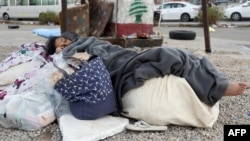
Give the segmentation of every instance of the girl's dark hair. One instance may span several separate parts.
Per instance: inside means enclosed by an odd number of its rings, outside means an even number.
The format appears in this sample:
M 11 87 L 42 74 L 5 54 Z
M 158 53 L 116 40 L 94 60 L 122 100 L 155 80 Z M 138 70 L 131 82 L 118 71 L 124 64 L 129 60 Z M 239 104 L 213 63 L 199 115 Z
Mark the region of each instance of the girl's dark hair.
M 45 48 L 44 48 L 47 54 L 50 55 L 54 54 L 56 52 L 56 48 L 55 43 L 56 39 L 60 37 L 50 37 L 47 41 L 45 45 Z

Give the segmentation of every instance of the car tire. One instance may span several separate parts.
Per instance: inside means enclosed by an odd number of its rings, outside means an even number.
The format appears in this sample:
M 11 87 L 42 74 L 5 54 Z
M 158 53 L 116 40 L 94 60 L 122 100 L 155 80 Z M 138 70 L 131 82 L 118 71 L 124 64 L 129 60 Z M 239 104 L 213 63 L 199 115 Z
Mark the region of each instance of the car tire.
M 235 12 L 237 13 L 232 13 L 231 18 L 232 21 L 238 21 L 242 18 L 241 17 L 240 13 Z
M 171 39 L 186 40 L 194 40 L 196 36 L 196 32 L 184 30 L 173 30 L 169 32 L 169 38 Z
M 10 25 L 9 24 L 8 29 L 19 29 L 19 25 Z
M 5 20 L 9 20 L 10 18 L 8 14 L 6 13 L 4 14 L 3 15 L 3 19 Z
M 191 19 L 190 18 L 189 14 L 185 13 L 181 15 L 180 20 L 183 22 L 187 22 Z

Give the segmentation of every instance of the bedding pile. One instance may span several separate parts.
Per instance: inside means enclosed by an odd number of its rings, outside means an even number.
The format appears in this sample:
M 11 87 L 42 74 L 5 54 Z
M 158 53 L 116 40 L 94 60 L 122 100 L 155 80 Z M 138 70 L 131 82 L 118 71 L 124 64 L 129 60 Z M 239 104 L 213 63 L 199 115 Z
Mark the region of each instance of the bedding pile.
M 142 76 L 144 71 L 135 73 L 135 76 L 144 80 L 142 81 L 131 81 L 131 74 L 129 69 L 135 67 L 137 72 L 136 66 L 133 66 L 134 61 L 133 59 L 137 58 L 145 59 L 145 55 L 150 55 L 146 52 L 139 56 L 135 51 L 129 50 L 114 46 L 110 48 L 110 44 L 106 42 L 89 42 L 89 40 L 82 43 L 85 45 L 90 45 L 88 49 L 80 45 L 77 51 L 71 50 L 65 50 L 75 52 L 87 50 L 93 54 L 103 53 L 100 56 L 104 58 L 108 67 L 115 67 L 110 72 L 113 79 L 113 84 L 120 92 L 124 93 L 120 98 L 124 108 L 122 112 L 127 112 L 124 116 L 135 119 L 142 120 L 155 125 L 165 125 L 172 124 L 201 127 L 211 127 L 217 119 L 219 113 L 218 104 L 212 107 L 202 102 L 186 81 L 187 80 L 176 81 L 181 78 L 165 75 L 166 71 L 159 74 L 154 70 L 150 71 L 154 75 Z M 20 46 L 20 50 L 15 52 L 1 63 L 0 76 L 1 84 L 0 99 L 0 125 L 7 128 L 14 128 L 32 131 L 40 129 L 60 118 L 64 115 L 71 114 L 69 108 L 68 102 L 54 89 L 55 84 L 64 76 L 55 66 L 55 65 L 67 71 L 70 75 L 73 70 L 69 68 L 63 57 L 67 53 L 63 52 L 50 56 L 46 56 L 44 52 L 44 45 L 37 43 L 28 43 Z M 119 68 L 118 65 L 122 63 L 121 60 L 125 60 L 126 56 L 136 55 L 132 60 L 127 60 L 126 65 Z M 156 78 L 165 74 L 164 80 L 156 80 L 152 82 L 152 77 Z M 122 59 L 118 61 L 113 59 L 118 55 L 122 55 Z M 178 106 L 176 103 L 187 104 L 184 106 Z M 115 69 L 121 71 L 117 74 L 114 74 Z M 157 113 L 162 115 L 157 116 L 153 111 L 158 111 Z M 205 112 L 208 118 L 202 118 Z M 160 85 L 152 87 L 151 83 Z M 159 52 L 155 54 L 150 54 L 155 57 Z M 175 83 L 170 86 L 170 81 Z M 124 79 L 125 76 L 129 76 L 128 79 Z M 168 110 L 175 108 L 175 111 Z M 175 103 L 170 103 L 175 99 Z M 147 59 L 149 64 L 151 60 Z M 189 110 L 185 111 L 184 107 Z M 143 114 L 139 113 L 144 110 Z M 151 90 L 159 90 L 157 91 L 149 91 Z M 161 63 L 162 60 L 157 60 Z M 177 89 L 181 87 L 184 89 Z M 173 89 L 175 85 L 176 89 Z
M 55 107 L 54 103 L 51 100 L 51 96 L 54 92 L 53 88 L 55 83 L 52 76 L 57 70 L 52 63 L 52 58 L 47 57 L 44 53 L 43 44 L 37 43 L 28 43 L 20 45 L 20 50 L 14 52 L 8 57 L 0 63 L 0 78 L 1 82 L 0 84 L 1 88 L 0 94 L 1 98 L 0 103 L 0 125 L 1 125 L 7 128 L 15 128 L 32 131 L 40 129 L 45 126 L 53 122 L 56 118 L 54 109 Z

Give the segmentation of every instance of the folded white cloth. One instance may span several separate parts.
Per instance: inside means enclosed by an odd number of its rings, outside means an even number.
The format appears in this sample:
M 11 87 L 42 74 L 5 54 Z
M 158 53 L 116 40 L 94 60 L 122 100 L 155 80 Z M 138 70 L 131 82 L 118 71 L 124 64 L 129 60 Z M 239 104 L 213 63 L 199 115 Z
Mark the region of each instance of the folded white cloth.
M 98 119 L 96 120 L 80 120 L 76 119 L 73 115 L 69 114 L 63 114 L 59 119 L 59 123 L 60 129 L 62 133 L 63 139 L 63 141 L 95 141 L 103 139 L 116 134 L 125 130 L 125 127 L 128 123 L 128 119 L 124 118 L 110 116 L 106 116 Z

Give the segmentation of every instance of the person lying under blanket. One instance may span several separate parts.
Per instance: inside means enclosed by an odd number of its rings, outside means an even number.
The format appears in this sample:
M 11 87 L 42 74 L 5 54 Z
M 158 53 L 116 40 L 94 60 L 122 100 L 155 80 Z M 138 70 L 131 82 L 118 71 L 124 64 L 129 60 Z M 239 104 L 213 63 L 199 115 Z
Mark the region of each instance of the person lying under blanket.
M 232 96 L 241 95 L 245 90 L 249 88 L 249 84 L 245 82 L 229 82 L 228 78 L 221 72 L 217 70 L 213 64 L 205 57 L 199 58 L 187 51 L 175 48 L 160 47 L 156 47 L 139 53 L 132 50 L 125 49 L 117 45 L 113 45 L 106 41 L 101 40 L 95 37 L 89 37 L 85 38 L 75 33 L 67 31 L 59 37 L 50 37 L 46 43 L 45 49 L 49 55 L 56 53 L 62 52 L 64 59 L 68 59 L 75 55 L 81 58 L 81 53 L 89 54 L 91 56 L 97 56 L 101 58 L 110 75 L 115 93 L 118 113 L 120 114 L 123 110 L 121 98 L 130 90 L 143 86 L 146 80 L 153 78 L 166 76 L 171 74 L 185 79 L 194 91 L 199 100 L 210 106 L 215 105 L 222 96 Z
M 100 65 L 106 75 L 100 75 L 101 78 L 95 77 L 99 82 L 103 77 L 108 81 L 102 81 L 112 89 L 109 84 L 112 83 L 114 91 L 110 91 L 104 95 L 96 96 L 104 101 L 95 103 L 91 97 L 83 97 L 93 103 L 87 104 L 80 102 L 68 102 L 74 103 L 72 107 L 74 116 L 79 119 L 95 119 L 110 114 L 129 117 L 143 120 L 154 125 L 165 125 L 170 124 L 185 125 L 197 127 L 211 127 L 218 117 L 218 100 L 224 95 L 234 96 L 243 93 L 245 89 L 249 88 L 248 84 L 243 82 L 235 83 L 229 82 L 225 76 L 214 68 L 208 60 L 204 59 L 199 59 L 188 52 L 172 49 L 167 49 L 163 47 L 156 48 L 140 53 L 129 49 L 125 49 L 93 37 L 83 38 L 76 34 L 69 32 L 65 32 L 62 37 L 54 37 L 48 40 L 47 45 L 35 43 L 21 45 L 21 49 L 7 58 L 0 64 L 1 108 L 0 124 L 7 128 L 15 128 L 29 130 L 37 130 L 47 125 L 64 114 L 69 112 L 65 108 L 65 99 L 62 103 L 60 94 L 52 89 L 55 85 L 59 85 L 66 78 L 55 66 L 67 71 L 70 76 L 76 74 L 74 69 L 68 66 L 66 62 L 70 63 L 72 58 L 78 58 L 85 60 L 82 68 L 88 68 L 85 66 L 94 63 Z M 22 116 L 15 116 L 24 109 L 28 112 Z M 42 107 L 46 102 L 47 108 L 38 112 L 40 104 Z M 47 118 L 40 120 L 44 113 Z M 46 95 L 55 95 L 50 98 Z M 16 103 L 11 101 L 21 102 L 22 104 Z M 21 121 L 21 123 L 16 124 L 16 121 Z M 85 77 L 77 77 L 83 80 Z M 95 90 L 97 93 L 103 92 Z M 53 97 L 58 97 L 55 99 L 50 99 Z M 20 108 L 10 108 L 16 106 Z M 23 97 L 21 100 L 18 96 Z M 31 119 L 29 115 L 33 115 Z

